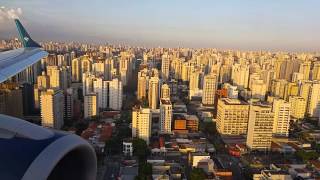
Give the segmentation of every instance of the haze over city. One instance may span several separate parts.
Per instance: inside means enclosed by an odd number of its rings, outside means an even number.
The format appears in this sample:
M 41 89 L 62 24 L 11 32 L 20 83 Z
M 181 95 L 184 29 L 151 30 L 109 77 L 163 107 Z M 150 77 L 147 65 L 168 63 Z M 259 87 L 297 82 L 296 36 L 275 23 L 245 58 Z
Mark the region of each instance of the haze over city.
M 266 1 L 240 0 L 217 1 L 211 0 L 114 0 L 110 1 L 94 0 L 89 1 L 79 0 L 0 0 L 0 180 L 153 180 L 281 180 L 320 179 L 320 44 L 319 2 L 310 0 L 270 0 Z
M 208 0 L 198 1 L 172 1 L 168 0 L 158 1 L 140 0 L 142 1 L 118 0 L 107 1 L 99 0 L 91 2 L 81 0 L 77 1 L 73 0 L 67 1 L 60 0 L 54 1 L 47 1 L 31 0 L 27 1 L 13 0 L 2 0 L 0 14 L 0 38 L 11 38 L 15 36 L 14 25 L 5 15 L 7 11 L 13 9 L 24 22 L 38 41 L 75 41 L 97 43 L 125 44 L 135 46 L 158 47 L 180 47 L 252 50 L 291 51 L 319 51 L 320 36 L 316 33 L 320 31 L 320 25 L 316 23 L 320 16 L 318 9 L 320 2 L 316 0 L 301 1 L 297 0 L 285 0 L 255 1 L 245 0 L 215 1 Z

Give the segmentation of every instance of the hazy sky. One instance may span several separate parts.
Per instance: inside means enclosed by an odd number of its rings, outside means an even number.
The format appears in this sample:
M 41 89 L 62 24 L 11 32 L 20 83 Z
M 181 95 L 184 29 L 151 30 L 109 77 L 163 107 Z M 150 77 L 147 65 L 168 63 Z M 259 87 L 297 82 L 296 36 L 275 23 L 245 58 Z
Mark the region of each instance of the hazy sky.
M 61 41 L 72 40 L 86 42 L 98 42 L 123 43 L 131 45 L 173 47 L 181 46 L 188 47 L 213 47 L 225 49 L 276 50 L 303 51 L 320 51 L 320 0 L 315 0 L 0 0 L 1 14 L 0 10 L 0 38 L 8 38 L 17 35 L 13 21 L 8 17 L 2 17 L 11 9 L 11 13 L 17 13 L 33 38 L 39 41 L 46 40 L 56 40 Z

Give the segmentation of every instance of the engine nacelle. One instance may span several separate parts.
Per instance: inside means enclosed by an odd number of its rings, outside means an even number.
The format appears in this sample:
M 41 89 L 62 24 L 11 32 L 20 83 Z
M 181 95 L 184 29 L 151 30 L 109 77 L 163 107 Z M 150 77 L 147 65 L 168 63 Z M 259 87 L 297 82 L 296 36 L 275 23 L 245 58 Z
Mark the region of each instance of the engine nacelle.
M 79 136 L 60 131 L 56 131 L 44 128 L 17 118 L 0 114 L 0 179 L 7 180 L 74 180 L 95 180 L 96 178 L 97 165 L 95 152 L 90 144 Z

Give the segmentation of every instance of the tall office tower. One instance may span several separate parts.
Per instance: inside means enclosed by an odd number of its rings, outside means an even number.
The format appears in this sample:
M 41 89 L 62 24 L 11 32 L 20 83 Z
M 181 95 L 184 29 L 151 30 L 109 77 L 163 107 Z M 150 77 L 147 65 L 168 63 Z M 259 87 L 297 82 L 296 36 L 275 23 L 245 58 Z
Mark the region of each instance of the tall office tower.
M 41 76 L 38 76 L 37 79 L 38 88 L 43 89 L 51 88 L 50 87 L 50 82 L 49 75 L 48 77 L 44 71 L 43 71 Z
M 173 60 L 171 64 L 171 68 L 174 74 L 174 78 L 178 80 L 181 79 L 182 71 L 182 64 L 184 61 L 185 60 L 181 58 L 181 59 L 176 58 L 174 59 Z
M 42 92 L 40 97 L 41 115 L 41 122 L 42 126 L 49 127 L 57 129 L 59 129 L 63 126 L 64 122 L 64 96 L 62 91 L 57 89 L 49 89 L 46 91 Z
M 114 110 L 121 110 L 122 106 L 122 82 L 117 79 L 119 78 L 116 78 L 111 81 L 109 81 L 109 88 L 108 86 L 109 92 L 109 102 L 108 107 Z
M 312 80 L 320 80 L 320 62 L 318 61 L 319 62 L 314 62 L 313 68 L 312 71 Z
M 161 99 L 165 99 L 170 100 L 170 89 L 168 84 L 163 84 L 161 87 Z
M 104 74 L 105 80 L 111 80 L 113 78 L 112 75 L 112 71 L 114 68 L 114 62 L 112 58 L 107 58 L 105 61 L 105 66 L 104 70 L 105 70 Z
M 94 74 L 98 76 L 103 76 L 104 78 L 105 69 L 105 65 L 104 61 L 100 59 L 100 60 L 94 63 L 93 66 L 93 70 Z
M 173 117 L 172 110 L 172 105 L 170 100 L 168 99 L 161 99 L 160 102 L 160 132 L 165 134 L 170 133 L 171 133 L 172 115 Z
M 290 103 L 282 99 L 274 99 L 273 104 L 272 110 L 274 114 L 273 130 L 273 134 L 276 136 L 281 136 L 288 137 L 289 133 L 290 120 L 291 110 L 290 112 L 291 108 Z
M 220 76 L 219 74 L 220 79 L 219 82 L 223 83 L 230 82 L 231 80 L 231 78 L 232 66 L 228 65 L 222 65 L 220 69 Z
M 297 82 L 301 80 L 304 80 L 304 74 L 296 72 L 295 71 L 292 75 L 292 82 Z
M 271 145 L 273 127 L 274 115 L 272 111 L 272 107 L 268 105 L 266 105 L 259 103 L 254 103 L 256 104 L 251 104 L 249 110 L 249 115 L 248 128 L 246 144 L 251 150 L 265 150 L 270 149 Z
M 157 109 L 159 102 L 159 78 L 157 77 L 151 77 L 149 80 L 148 94 L 148 98 L 149 106 L 151 109 Z
M 233 86 L 234 85 L 238 86 L 239 89 L 248 88 L 249 74 L 249 67 L 247 66 L 242 65 L 238 64 L 234 64 L 234 66 L 232 66 L 232 73 L 231 78 L 233 82 Z
M 310 75 L 311 63 L 310 61 L 306 61 L 306 62 L 301 63 L 299 69 L 299 73 L 303 74 L 303 78 L 304 80 L 308 80 L 310 79 Z
M 61 83 L 62 85 L 61 79 L 62 81 L 60 69 L 56 66 L 47 66 L 47 73 L 49 77 L 50 83 L 50 88 L 59 88 L 57 89 L 61 88 Z
M 211 106 L 214 105 L 214 99 L 217 87 L 217 75 L 215 74 L 209 74 L 205 76 L 204 75 L 203 92 L 202 99 L 202 103 L 203 105 L 207 105 Z
M 289 97 L 289 101 L 291 108 L 291 116 L 296 119 L 300 119 L 304 118 L 304 116 L 306 112 L 306 101 L 303 97 L 299 96 L 291 96 Z
M 70 88 L 66 90 L 64 94 L 64 116 L 65 120 L 71 121 L 73 116 L 73 90 L 74 89 Z
M 147 92 L 146 94 L 147 90 L 148 82 L 148 77 L 145 75 L 140 75 L 140 71 L 138 74 L 138 79 L 137 92 L 137 96 L 138 100 L 146 100 L 147 98 Z
M 95 93 L 91 93 L 84 96 L 84 118 L 91 118 L 98 115 L 98 108 L 97 95 Z
M 199 90 L 199 79 L 200 73 L 199 71 L 195 71 L 191 73 L 190 72 L 189 87 L 189 98 L 191 101 L 191 99 Z
M 311 117 L 320 117 L 320 81 L 313 81 L 312 86 L 309 93 L 309 98 L 307 104 L 307 112 L 310 116 Z
M 77 59 L 72 59 L 72 82 L 80 82 L 82 78 L 81 63 L 79 58 L 75 58 Z
M 287 85 L 286 83 L 285 90 L 284 100 L 287 100 L 288 102 L 289 96 L 298 96 L 299 94 L 299 85 L 297 83 L 289 82 Z
M 92 59 L 88 57 L 90 56 L 86 55 L 83 55 L 85 56 L 80 57 L 81 65 L 81 73 L 92 72 Z
M 164 81 L 167 81 L 169 77 L 169 72 L 170 68 L 169 70 L 170 64 L 170 55 L 167 53 L 166 53 L 162 55 L 161 70 L 161 76 Z
M 231 135 L 243 135 L 247 133 L 248 122 L 249 110 L 249 104 L 245 102 L 241 101 L 237 99 L 223 98 L 222 98 L 218 100 L 217 111 L 217 118 L 216 123 L 217 129 L 220 134 Z
M 251 81 L 251 86 L 250 91 L 251 89 L 252 98 L 257 99 L 261 99 L 259 100 L 263 101 L 265 100 L 266 92 L 267 94 L 267 89 L 266 84 L 262 81 L 264 80 L 259 79 L 255 79 Z
M 135 137 L 140 138 L 144 140 L 149 144 L 149 139 L 151 135 L 152 114 L 150 110 L 150 108 L 134 107 L 132 111 L 132 137 Z
M 274 79 L 272 82 L 271 90 L 271 94 L 276 97 L 284 98 L 285 94 L 285 88 L 288 82 L 284 79 Z

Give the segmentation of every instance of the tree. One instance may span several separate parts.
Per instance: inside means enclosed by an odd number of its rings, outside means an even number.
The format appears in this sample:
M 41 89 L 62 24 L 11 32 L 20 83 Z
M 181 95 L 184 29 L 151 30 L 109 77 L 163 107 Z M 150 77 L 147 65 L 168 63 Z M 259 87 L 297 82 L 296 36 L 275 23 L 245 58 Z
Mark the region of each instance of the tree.
M 320 156 L 319 155 L 317 152 L 313 151 L 307 152 L 303 150 L 299 150 L 297 151 L 296 151 L 295 155 L 301 160 L 305 162 L 312 159 L 316 159 Z
M 198 168 L 193 168 L 190 175 L 190 180 L 202 180 L 206 179 L 206 175 L 204 171 L 202 170 L 204 169 Z
M 148 147 L 146 143 L 147 142 L 142 139 L 136 138 L 133 140 L 133 154 L 139 158 L 139 161 L 143 161 L 147 158 L 149 151 Z

